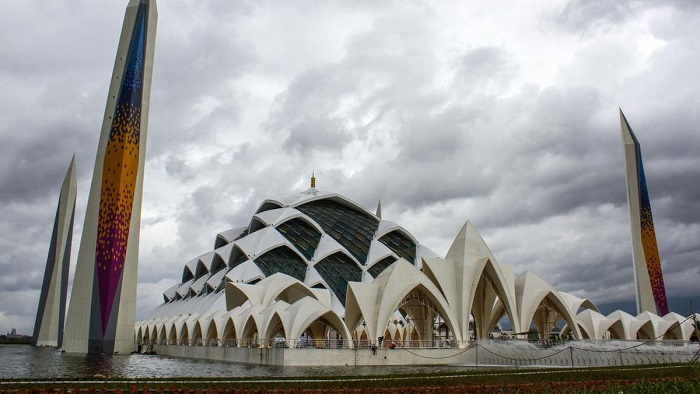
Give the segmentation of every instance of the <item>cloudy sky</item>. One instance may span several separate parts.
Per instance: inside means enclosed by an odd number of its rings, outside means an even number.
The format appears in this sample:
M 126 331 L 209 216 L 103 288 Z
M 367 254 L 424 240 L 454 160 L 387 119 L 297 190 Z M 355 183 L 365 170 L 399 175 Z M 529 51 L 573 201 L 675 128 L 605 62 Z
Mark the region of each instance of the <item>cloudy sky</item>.
M 694 0 L 639 1 L 569 0 L 469 2 L 457 1 L 290 1 L 160 0 L 143 201 L 137 318 L 143 317 L 162 300 L 161 293 L 179 280 L 185 261 L 212 248 L 217 232 L 245 224 L 264 198 L 306 190 L 314 169 L 319 189 L 339 192 L 373 210 L 380 198 L 384 218 L 401 224 L 441 256 L 466 220 L 474 222 L 500 263 L 513 264 L 516 273 L 532 270 L 562 290 L 589 297 L 598 303 L 634 299 L 630 236 L 618 111 L 621 106 L 641 142 L 668 295 L 697 295 L 700 260 L 700 115 L 698 65 L 700 58 L 700 3 Z M 0 0 L 0 285 L 0 333 L 14 327 L 31 334 L 60 186 L 72 155 L 76 153 L 79 186 L 72 258 L 76 258 L 107 92 L 126 1 L 53 0 L 27 1 Z

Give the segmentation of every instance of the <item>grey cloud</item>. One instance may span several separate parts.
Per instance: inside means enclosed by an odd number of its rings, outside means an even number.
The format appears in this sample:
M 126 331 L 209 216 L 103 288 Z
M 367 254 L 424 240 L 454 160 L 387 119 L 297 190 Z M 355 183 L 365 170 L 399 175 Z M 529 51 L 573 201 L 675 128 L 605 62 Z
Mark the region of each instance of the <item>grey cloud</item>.
M 560 14 L 556 16 L 557 22 L 563 27 L 578 31 L 584 31 L 600 27 L 609 24 L 615 24 L 627 19 L 634 10 L 630 1 L 610 2 L 603 0 L 572 0 L 563 7 Z
M 697 183 L 700 114 L 695 109 L 698 24 L 693 12 L 670 12 L 652 19 L 651 33 L 665 42 L 642 65 L 635 49 L 606 33 L 625 26 L 628 16 L 659 6 L 649 3 L 571 2 L 560 10 L 534 9 L 536 15 L 556 13 L 558 39 L 576 46 L 571 64 L 558 69 L 549 86 L 536 86 L 520 77 L 522 62 L 508 41 L 496 47 L 453 36 L 440 9 L 417 3 L 366 3 L 313 5 L 315 18 L 342 10 L 342 31 L 353 32 L 337 40 L 332 36 L 310 39 L 304 30 L 279 32 L 271 23 L 267 35 L 288 34 L 306 45 L 304 55 L 317 47 L 339 55 L 309 59 L 286 49 L 277 64 L 259 57 L 270 52 L 269 41 L 245 31 L 252 18 L 285 20 L 289 11 L 304 15 L 307 5 L 183 1 L 161 2 L 148 143 L 146 178 L 139 274 L 139 315 L 161 300 L 160 293 L 180 279 L 184 262 L 212 248 L 216 232 L 246 224 L 264 198 L 305 190 L 315 169 L 320 189 L 340 192 L 373 210 L 380 198 L 385 217 L 407 227 L 427 246 L 443 254 L 465 220 L 473 221 L 501 263 L 513 264 L 517 274 L 529 268 L 563 290 L 589 296 L 599 303 L 633 296 L 630 243 L 617 107 L 623 107 L 642 145 L 669 294 L 693 293 L 697 275 L 700 199 Z M 0 225 L 0 267 L 9 279 L 0 282 L 0 297 L 27 296 L 27 305 L 0 308 L 0 313 L 32 320 L 60 183 L 71 155 L 78 152 L 79 201 L 84 207 L 123 5 L 116 4 L 89 18 L 74 12 L 68 20 L 87 24 L 58 22 L 71 7 L 66 3 L 42 8 L 35 20 L 29 17 L 36 7 L 15 1 L 15 14 L 48 26 L 37 35 L 16 38 L 17 23 L 0 14 L 0 30 L 7 38 L 0 45 L 9 60 L 0 65 L 0 136 L 0 206 L 6 219 Z M 76 216 L 76 238 L 80 233 L 82 205 Z M 692 2 L 665 2 L 675 7 L 693 7 Z M 23 48 L 31 38 L 33 51 Z
M 485 91 L 492 93 L 499 93 L 505 90 L 511 83 L 517 68 L 506 52 L 503 49 L 494 47 L 480 47 L 466 52 L 460 59 L 456 67 L 456 74 L 455 81 L 461 89 L 465 89 L 466 95 L 472 95 L 474 90 Z
M 348 142 L 351 138 L 350 134 L 344 129 L 341 123 L 329 118 L 319 118 L 311 119 L 307 118 L 290 127 L 289 135 L 283 145 L 286 148 L 298 154 L 305 155 L 313 150 L 322 151 L 337 151 L 342 149 Z
M 645 0 L 639 1 L 625 0 L 613 2 L 602 0 L 571 0 L 564 5 L 559 12 L 553 13 L 551 17 L 555 24 L 564 29 L 584 33 L 589 33 L 595 30 L 608 28 L 614 25 L 618 25 L 630 19 L 637 18 L 643 11 L 656 8 L 671 7 L 685 13 L 693 12 L 698 6 L 698 2 L 691 0 Z

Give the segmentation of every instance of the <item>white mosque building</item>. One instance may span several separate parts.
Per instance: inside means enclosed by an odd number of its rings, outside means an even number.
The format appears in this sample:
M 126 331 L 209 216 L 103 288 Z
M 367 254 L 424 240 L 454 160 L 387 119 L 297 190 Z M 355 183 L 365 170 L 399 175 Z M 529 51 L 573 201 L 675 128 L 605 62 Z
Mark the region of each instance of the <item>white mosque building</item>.
M 301 193 L 267 199 L 259 207 L 247 225 L 219 233 L 214 242 L 214 249 L 189 261 L 184 267 L 181 281 L 164 292 L 163 303 L 147 319 L 136 323 L 136 342 L 144 349 L 172 355 L 213 358 L 222 356 L 207 356 L 207 348 L 236 348 L 277 350 L 291 348 L 355 349 L 359 348 L 466 349 L 473 340 L 489 339 L 502 318 L 510 321 L 512 338 L 538 337 L 546 340 L 560 326 L 562 335 L 578 339 L 664 339 L 689 340 L 693 332 L 692 321 L 672 312 L 662 316 L 646 311 L 634 317 L 620 310 L 604 317 L 593 302 L 556 289 L 532 271 L 527 271 L 515 277 L 511 266 L 499 263 L 473 225 L 466 221 L 444 258 L 439 257 L 398 224 L 382 219 L 380 205 L 374 213 L 339 194 L 317 190 L 312 177 L 311 188 Z M 233 361 L 261 362 L 247 357 Z M 325 364 L 322 358 L 304 364 Z
M 625 153 L 637 300 L 637 316 L 618 311 L 604 317 L 593 302 L 558 290 L 530 270 L 516 277 L 511 266 L 500 264 L 472 224 L 466 221 L 444 257 L 438 256 L 400 225 L 382 218 L 380 205 L 374 213 L 341 195 L 316 189 L 314 176 L 308 191 L 264 200 L 246 225 L 218 233 L 212 250 L 185 263 L 181 280 L 163 293 L 163 303 L 146 319 L 134 324 L 142 189 L 157 15 L 156 0 L 130 0 L 126 11 L 99 142 L 68 313 L 63 326 L 76 188 L 74 175 L 66 178 L 59 202 L 33 338 L 34 345 L 61 346 L 64 351 L 76 353 L 126 353 L 137 343 L 142 349 L 179 356 L 286 365 L 379 364 L 378 359 L 362 359 L 356 349 L 369 348 L 375 357 L 378 349 L 417 349 L 383 356 L 387 363 L 450 362 L 474 341 L 489 339 L 495 326 L 505 319 L 511 324 L 510 337 L 549 339 L 554 330 L 576 339 L 667 340 L 688 341 L 693 333 L 693 322 L 681 315 L 669 313 L 639 144 L 624 116 L 619 112 Z M 324 353 L 307 353 L 320 348 Z

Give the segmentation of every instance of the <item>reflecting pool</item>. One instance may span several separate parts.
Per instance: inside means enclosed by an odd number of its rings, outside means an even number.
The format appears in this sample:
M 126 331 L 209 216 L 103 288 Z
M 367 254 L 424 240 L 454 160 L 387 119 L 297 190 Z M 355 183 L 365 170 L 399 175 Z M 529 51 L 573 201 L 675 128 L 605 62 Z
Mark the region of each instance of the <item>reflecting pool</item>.
M 374 375 L 408 373 L 428 373 L 438 371 L 454 371 L 468 369 L 464 367 L 448 366 L 435 366 L 341 367 L 287 367 L 240 364 L 190 359 L 173 358 L 156 355 L 80 355 L 63 353 L 53 348 L 36 348 L 26 345 L 0 345 L 0 379 L 17 378 L 37 379 L 42 378 L 72 378 L 102 376 L 110 378 L 135 378 L 210 377 L 269 377 L 363 375 Z

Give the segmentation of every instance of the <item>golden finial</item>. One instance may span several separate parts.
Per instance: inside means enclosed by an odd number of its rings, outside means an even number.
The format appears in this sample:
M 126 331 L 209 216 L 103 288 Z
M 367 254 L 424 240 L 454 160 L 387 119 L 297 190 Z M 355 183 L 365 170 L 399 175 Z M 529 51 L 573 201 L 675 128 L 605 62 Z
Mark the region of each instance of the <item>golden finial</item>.
M 311 188 L 315 188 L 316 186 L 316 184 L 315 171 L 312 171 L 311 184 Z

